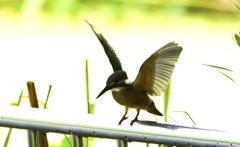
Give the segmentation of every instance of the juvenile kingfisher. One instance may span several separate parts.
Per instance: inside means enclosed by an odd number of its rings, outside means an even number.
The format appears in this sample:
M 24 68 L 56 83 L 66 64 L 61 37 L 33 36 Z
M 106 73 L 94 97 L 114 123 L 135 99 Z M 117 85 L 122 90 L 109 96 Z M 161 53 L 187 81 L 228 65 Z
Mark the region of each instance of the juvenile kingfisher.
M 103 89 L 97 97 L 98 98 L 107 91 L 110 90 L 112 91 L 112 95 L 116 102 L 125 107 L 125 112 L 118 124 L 120 125 L 124 120 L 129 117 L 126 117 L 129 108 L 134 108 L 138 111 L 135 117 L 131 122 L 130 125 L 137 121 L 139 116 L 140 110 L 144 110 L 155 115 L 164 116 L 156 107 L 153 101 L 149 96 L 160 96 L 164 91 L 168 85 L 173 71 L 176 63 L 182 51 L 182 47 L 177 44 L 178 43 L 171 42 L 165 45 L 156 51 L 148 58 L 144 61 L 139 70 L 139 72 L 134 82 L 130 82 L 128 79 L 127 74 L 122 68 L 121 63 L 115 52 L 111 46 L 109 45 L 107 41 L 103 36 L 96 28 L 86 21 L 89 25 L 102 45 L 105 51 L 112 66 L 114 72 L 111 74 L 107 80 L 105 88 Z

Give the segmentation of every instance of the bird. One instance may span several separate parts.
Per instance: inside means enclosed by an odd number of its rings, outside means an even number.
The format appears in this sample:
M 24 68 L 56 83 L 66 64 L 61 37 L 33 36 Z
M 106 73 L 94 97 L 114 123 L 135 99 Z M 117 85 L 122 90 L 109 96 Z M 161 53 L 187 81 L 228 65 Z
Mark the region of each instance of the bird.
M 118 124 L 119 125 L 128 118 L 127 115 L 129 108 L 133 108 L 136 109 L 137 113 L 135 117 L 130 123 L 131 127 L 135 121 L 136 122 L 140 113 L 140 110 L 144 110 L 154 115 L 163 116 L 163 115 L 156 107 L 154 101 L 149 96 L 160 96 L 162 92 L 166 89 L 170 81 L 175 65 L 178 60 L 183 48 L 176 43 L 175 42 L 171 42 L 158 49 L 149 57 L 144 61 L 140 67 L 139 71 L 134 81 L 129 80 L 126 72 L 122 68 L 121 63 L 115 52 L 101 33 L 91 24 L 85 20 L 90 26 L 96 36 L 102 45 L 107 56 L 112 66 L 114 72 L 109 76 L 103 89 L 96 98 L 98 98 L 103 95 L 106 91 L 111 90 L 114 100 L 119 104 L 125 107 L 125 112 L 123 116 L 120 120 Z

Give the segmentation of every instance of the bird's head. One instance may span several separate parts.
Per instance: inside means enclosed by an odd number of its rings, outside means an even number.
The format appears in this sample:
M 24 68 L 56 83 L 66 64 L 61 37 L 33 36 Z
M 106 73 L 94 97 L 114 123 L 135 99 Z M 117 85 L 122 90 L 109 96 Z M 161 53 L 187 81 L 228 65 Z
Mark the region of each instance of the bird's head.
M 107 80 L 105 88 L 103 89 L 97 97 L 98 98 L 107 91 L 111 89 L 122 87 L 128 86 L 127 85 L 128 83 L 126 82 L 127 78 L 127 75 L 125 71 L 119 70 L 117 71 L 116 71 L 112 74 L 111 74 Z

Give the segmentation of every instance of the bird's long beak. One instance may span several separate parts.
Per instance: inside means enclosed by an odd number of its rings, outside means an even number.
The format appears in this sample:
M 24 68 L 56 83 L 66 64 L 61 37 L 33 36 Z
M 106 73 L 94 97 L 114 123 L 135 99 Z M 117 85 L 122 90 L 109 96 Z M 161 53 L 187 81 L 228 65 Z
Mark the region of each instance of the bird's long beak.
M 99 94 L 96 99 L 97 99 L 103 94 L 111 88 L 107 85 L 106 86 Z

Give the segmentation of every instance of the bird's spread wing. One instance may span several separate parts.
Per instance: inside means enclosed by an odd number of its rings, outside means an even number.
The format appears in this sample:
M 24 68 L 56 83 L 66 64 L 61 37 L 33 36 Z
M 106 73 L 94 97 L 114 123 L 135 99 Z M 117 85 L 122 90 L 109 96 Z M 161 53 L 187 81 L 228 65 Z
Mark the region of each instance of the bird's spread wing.
M 122 70 L 121 62 L 120 61 L 112 47 L 109 45 L 107 41 L 102 34 L 103 33 L 101 33 L 91 24 L 85 20 L 89 25 L 98 39 L 102 45 L 107 56 L 111 64 L 114 71 L 121 70 Z
M 178 46 L 179 45 L 173 42 L 170 42 L 155 52 L 146 60 L 144 62 L 140 68 L 139 72 L 133 85 L 135 90 L 139 92 L 144 91 L 146 91 L 149 95 L 156 96 L 160 96 L 161 92 L 163 92 L 169 83 L 175 64 L 178 60 L 179 57 L 182 50 L 182 47 Z

